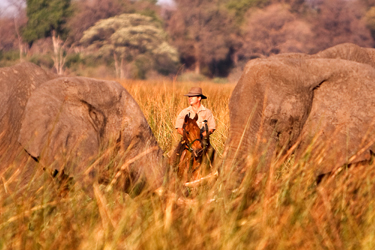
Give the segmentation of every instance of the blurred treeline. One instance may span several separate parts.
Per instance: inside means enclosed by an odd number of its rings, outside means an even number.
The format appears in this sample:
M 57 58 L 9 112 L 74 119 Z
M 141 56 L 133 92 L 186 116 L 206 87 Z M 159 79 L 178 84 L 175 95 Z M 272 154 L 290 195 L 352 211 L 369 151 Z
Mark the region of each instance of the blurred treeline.
M 181 80 L 201 80 L 212 78 L 218 81 L 234 81 L 238 79 L 244 65 L 249 59 L 290 52 L 313 53 L 340 43 L 349 42 L 366 47 L 373 47 L 375 35 L 375 0 L 189 0 L 174 0 L 170 5 L 159 5 L 156 0 L 8 0 L 13 11 L 0 10 L 0 66 L 9 66 L 23 60 L 30 61 L 61 74 L 83 75 L 98 77 L 107 77 L 151 79 L 161 77 L 172 77 L 178 74 Z

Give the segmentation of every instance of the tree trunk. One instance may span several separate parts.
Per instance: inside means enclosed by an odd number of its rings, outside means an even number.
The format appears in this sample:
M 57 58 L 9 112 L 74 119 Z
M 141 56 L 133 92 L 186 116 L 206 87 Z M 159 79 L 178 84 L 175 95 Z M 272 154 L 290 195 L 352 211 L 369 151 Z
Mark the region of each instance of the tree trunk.
M 121 61 L 121 66 L 120 71 L 121 69 L 120 73 L 121 71 L 120 79 L 124 79 L 125 78 L 124 69 L 124 59 L 122 56 Z
M 200 66 L 201 68 L 200 55 L 199 47 L 196 43 L 194 46 L 195 54 L 195 72 L 196 74 L 200 74 Z
M 54 66 L 58 75 L 62 75 L 63 73 L 63 68 L 65 63 L 65 59 L 66 59 L 63 55 L 63 48 L 62 41 L 58 35 L 56 37 L 56 32 L 54 29 L 52 32 L 52 41 L 53 45 L 54 55 L 53 62 L 54 60 Z
M 238 64 L 239 53 L 237 52 L 238 51 L 234 52 L 232 56 L 232 60 L 234 65 L 237 66 Z
M 195 72 L 196 74 L 200 74 L 200 63 L 198 59 L 195 64 Z
M 120 69 L 118 64 L 118 60 L 117 56 L 115 52 L 113 52 L 114 61 L 115 65 L 115 74 L 118 79 L 120 76 Z
M 23 59 L 23 45 L 22 38 L 19 33 L 19 28 L 16 18 L 14 18 L 15 31 L 17 36 L 19 50 L 20 60 L 22 63 Z

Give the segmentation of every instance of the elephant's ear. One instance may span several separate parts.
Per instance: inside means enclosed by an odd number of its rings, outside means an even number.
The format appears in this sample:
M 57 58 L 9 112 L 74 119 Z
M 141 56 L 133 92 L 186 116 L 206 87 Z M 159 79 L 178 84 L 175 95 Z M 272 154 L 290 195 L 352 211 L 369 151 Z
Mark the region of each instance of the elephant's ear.
M 41 157 L 54 161 L 58 157 L 73 152 L 78 156 L 83 157 L 95 154 L 99 149 L 99 139 L 98 134 L 102 133 L 104 129 L 105 117 L 103 113 L 88 102 L 78 97 L 80 90 L 80 86 L 75 82 L 71 82 L 63 78 L 59 78 L 45 83 L 33 92 L 27 103 L 18 140 L 24 148 L 32 157 L 37 158 Z M 87 95 L 90 95 L 89 91 L 85 91 Z M 80 146 L 83 142 L 85 147 Z

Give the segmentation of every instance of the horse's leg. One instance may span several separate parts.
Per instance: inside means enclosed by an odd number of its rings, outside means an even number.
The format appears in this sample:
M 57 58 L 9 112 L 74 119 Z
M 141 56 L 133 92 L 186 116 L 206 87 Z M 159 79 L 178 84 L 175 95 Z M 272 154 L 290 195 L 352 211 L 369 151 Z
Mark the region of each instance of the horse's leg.
M 178 168 L 179 164 L 181 161 L 182 155 L 185 150 L 185 144 L 183 143 L 183 139 L 181 139 L 181 140 L 175 148 L 173 152 L 171 158 L 170 156 L 169 162 L 173 169 L 173 171 L 178 172 Z
M 190 160 L 189 161 L 188 172 L 187 181 L 192 181 L 192 179 L 194 175 L 194 171 L 195 167 L 194 169 L 195 165 L 194 167 L 195 163 L 195 157 L 191 156 Z
M 191 177 L 192 159 L 194 158 L 192 154 L 192 153 L 187 150 L 183 151 L 185 152 L 183 160 L 181 158 L 180 166 L 179 170 L 180 168 L 179 175 L 181 180 L 185 182 L 188 181 Z
M 207 148 L 204 153 L 203 158 L 204 156 L 204 166 L 202 170 L 204 176 L 210 173 L 213 167 L 213 163 L 215 155 L 215 149 L 209 144 Z
M 190 177 L 189 181 L 193 181 L 198 179 L 201 178 L 201 162 L 202 162 L 200 158 L 200 160 L 194 159 L 193 160 L 193 161 L 191 169 L 191 179 Z
M 210 168 L 212 168 L 215 156 L 216 151 L 215 150 L 210 144 L 209 147 L 207 151 L 207 154 L 209 161 Z
M 178 177 L 181 179 L 183 177 L 186 166 L 186 156 L 187 150 L 184 150 L 181 154 L 180 160 L 178 166 Z

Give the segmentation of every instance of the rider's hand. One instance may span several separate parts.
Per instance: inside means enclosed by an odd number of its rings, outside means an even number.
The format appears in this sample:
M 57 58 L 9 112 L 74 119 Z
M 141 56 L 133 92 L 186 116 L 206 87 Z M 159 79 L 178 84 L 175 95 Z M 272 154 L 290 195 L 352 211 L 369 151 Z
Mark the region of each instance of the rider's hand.
M 210 136 L 214 131 L 215 130 L 211 129 L 208 131 L 209 133 Z M 206 135 L 206 131 L 203 131 L 202 134 L 203 137 L 207 136 Z

